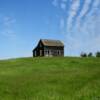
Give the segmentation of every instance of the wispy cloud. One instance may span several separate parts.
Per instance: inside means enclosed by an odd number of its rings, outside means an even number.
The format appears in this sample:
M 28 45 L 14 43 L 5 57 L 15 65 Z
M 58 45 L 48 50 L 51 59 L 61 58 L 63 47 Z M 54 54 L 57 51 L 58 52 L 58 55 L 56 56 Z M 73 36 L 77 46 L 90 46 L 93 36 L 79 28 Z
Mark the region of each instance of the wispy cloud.
M 64 14 L 61 20 L 60 18 L 60 28 L 66 28 L 66 30 L 65 34 L 63 34 L 65 38 L 65 42 L 67 46 L 67 51 L 69 47 L 69 51 L 74 50 L 77 52 L 77 50 L 81 52 L 83 50 L 89 51 L 91 50 L 95 50 L 99 49 L 100 51 L 100 44 L 99 46 L 100 38 L 100 27 L 99 29 L 100 23 L 100 0 L 61 0 L 61 2 L 56 2 L 59 4 L 57 5 L 62 5 L 61 10 L 63 9 L 64 10 L 67 12 L 67 17 L 65 12 L 65 17 Z M 96 45 L 96 47 L 93 47 L 93 45 Z M 66 20 L 67 18 L 67 22 Z M 63 2 L 65 3 L 62 3 Z
M 85 11 L 83 9 L 84 13 L 82 17 L 83 20 L 85 17 L 87 17 L 88 14 L 92 11 L 94 2 L 95 3 L 95 0 L 91 0 L 90 2 L 86 2 L 87 3 L 87 6 L 86 7 L 87 7 L 87 11 L 86 10 Z M 85 9 L 85 6 L 84 6 Z M 87 7 L 88 6 L 88 7 Z
M 15 39 L 16 35 L 17 34 L 13 33 L 15 32 L 10 29 L 4 29 L 6 30 L 2 31 L 2 35 L 10 39 Z
M 58 0 L 53 0 L 52 3 L 56 8 L 58 5 Z
M 14 39 L 16 37 L 16 33 L 14 31 L 14 26 L 16 22 L 16 20 L 10 16 L 4 16 L 2 19 L 2 25 L 1 25 L 3 28 L 1 34 L 6 37 L 12 39 Z
M 67 20 L 68 21 L 67 24 L 69 30 L 72 26 L 73 27 L 74 22 L 77 22 L 77 19 L 80 23 L 84 23 L 84 19 L 88 17 L 89 14 L 95 12 L 98 8 L 100 5 L 100 0 L 53 0 L 53 5 L 57 7 L 59 7 L 60 4 L 61 9 L 65 10 L 67 13 L 68 11 L 67 15 L 68 13 Z
M 80 4 L 80 0 L 74 0 L 74 1 L 71 6 L 69 15 L 67 25 L 68 28 L 66 29 L 69 29 L 69 31 L 72 26 L 73 19 L 76 15 L 78 11 Z
M 53 0 L 52 3 L 55 7 L 59 7 L 58 6 L 63 10 L 67 10 L 66 9 L 67 4 L 66 4 L 68 0 Z
M 62 10 L 66 10 L 67 5 L 67 1 L 69 0 L 61 0 L 61 4 L 60 5 Z
M 85 16 L 88 11 L 89 7 L 91 3 L 91 0 L 85 0 L 84 5 L 81 12 L 79 16 L 80 20 L 83 16 Z
M 17 21 L 15 19 L 9 16 L 5 16 L 3 19 L 4 24 L 3 22 L 3 24 L 7 27 L 8 25 L 8 27 L 15 23 Z
M 60 29 L 63 30 L 64 30 L 65 25 L 65 21 L 62 17 L 60 20 Z
M 61 4 L 61 9 L 66 10 L 66 4 L 67 3 L 63 2 Z
M 94 14 L 100 12 L 100 0 L 95 0 L 94 5 L 93 3 L 93 8 L 91 12 L 93 15 L 96 15 Z

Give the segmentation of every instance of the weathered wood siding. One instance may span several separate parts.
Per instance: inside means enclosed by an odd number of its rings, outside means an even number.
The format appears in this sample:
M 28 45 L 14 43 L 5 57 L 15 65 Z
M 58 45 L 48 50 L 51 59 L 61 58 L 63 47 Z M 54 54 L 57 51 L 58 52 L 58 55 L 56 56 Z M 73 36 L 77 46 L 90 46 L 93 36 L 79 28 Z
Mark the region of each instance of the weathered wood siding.
M 43 56 L 64 56 L 64 47 L 62 46 L 44 46 L 42 42 L 40 40 L 37 46 L 33 51 L 33 55 L 34 57 Z

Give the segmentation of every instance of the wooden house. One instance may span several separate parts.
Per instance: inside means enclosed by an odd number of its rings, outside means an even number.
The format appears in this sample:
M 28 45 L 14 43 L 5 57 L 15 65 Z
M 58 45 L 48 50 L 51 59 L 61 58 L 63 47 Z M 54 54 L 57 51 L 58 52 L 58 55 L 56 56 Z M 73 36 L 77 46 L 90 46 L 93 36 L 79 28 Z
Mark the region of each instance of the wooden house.
M 50 57 L 55 56 L 64 56 L 64 44 L 59 40 L 52 40 L 44 39 L 40 39 L 40 42 L 39 40 L 38 44 L 34 50 L 33 48 L 33 57 L 36 57 L 41 56 L 39 57 L 46 56 L 52 56 Z

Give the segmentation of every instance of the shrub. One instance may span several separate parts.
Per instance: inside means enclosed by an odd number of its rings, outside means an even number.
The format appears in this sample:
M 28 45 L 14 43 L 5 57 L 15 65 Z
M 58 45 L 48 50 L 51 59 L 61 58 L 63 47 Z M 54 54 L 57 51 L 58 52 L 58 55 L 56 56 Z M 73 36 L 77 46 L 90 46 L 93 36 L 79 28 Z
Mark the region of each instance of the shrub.
M 100 52 L 97 52 L 96 55 L 96 57 L 100 57 Z
M 83 52 L 82 52 L 80 56 L 83 57 L 87 57 L 87 54 Z
M 88 55 L 88 57 L 92 57 L 93 55 L 91 51 Z

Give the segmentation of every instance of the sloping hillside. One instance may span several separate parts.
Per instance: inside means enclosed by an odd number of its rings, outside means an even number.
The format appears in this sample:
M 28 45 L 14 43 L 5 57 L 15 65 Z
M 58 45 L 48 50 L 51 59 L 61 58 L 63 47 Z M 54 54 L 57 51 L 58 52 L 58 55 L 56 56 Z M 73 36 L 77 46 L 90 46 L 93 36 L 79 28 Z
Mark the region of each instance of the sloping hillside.
M 70 58 L 64 57 L 66 58 L 61 57 L 63 58 L 23 58 L 0 61 L 0 100 L 100 100 L 100 59 L 98 58 Z

